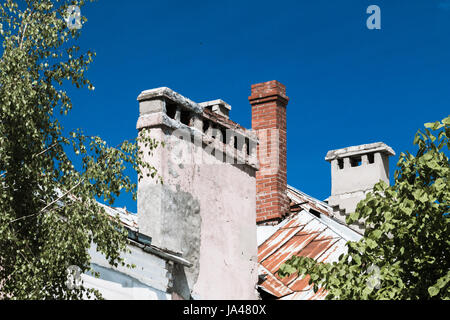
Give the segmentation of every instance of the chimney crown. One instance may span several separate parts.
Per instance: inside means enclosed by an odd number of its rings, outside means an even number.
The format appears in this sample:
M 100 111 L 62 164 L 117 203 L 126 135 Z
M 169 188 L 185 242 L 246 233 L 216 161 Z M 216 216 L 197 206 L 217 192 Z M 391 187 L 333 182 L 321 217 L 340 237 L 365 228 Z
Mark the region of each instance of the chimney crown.
M 267 102 L 277 100 L 281 100 L 284 104 L 285 107 L 289 100 L 286 94 L 286 87 L 282 84 L 275 80 L 251 85 L 251 95 L 249 98 L 249 100 L 252 105 L 255 104 Z
M 327 156 L 326 154 L 325 160 L 330 162 L 334 159 L 341 159 L 347 157 L 365 154 L 377 152 L 383 153 L 389 156 L 395 155 L 394 150 L 383 142 L 377 142 L 375 143 L 365 144 L 361 145 L 348 147 L 340 149 L 332 150 L 328 151 Z

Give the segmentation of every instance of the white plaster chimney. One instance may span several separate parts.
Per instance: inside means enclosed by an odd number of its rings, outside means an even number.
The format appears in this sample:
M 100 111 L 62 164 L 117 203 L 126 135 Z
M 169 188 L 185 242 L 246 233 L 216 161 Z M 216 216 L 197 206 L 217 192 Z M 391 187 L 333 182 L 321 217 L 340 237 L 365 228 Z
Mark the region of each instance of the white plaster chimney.
M 183 279 L 174 284 L 177 293 L 185 299 L 196 297 L 203 299 L 257 299 L 256 287 L 258 271 L 256 224 L 256 173 L 258 166 L 256 147 L 258 142 L 257 135 L 229 119 L 217 116 L 215 112 L 222 112 L 228 117 L 229 105 L 220 100 L 199 104 L 166 87 L 142 91 L 138 97 L 140 114 L 137 125 L 140 135 L 144 129 L 149 129 L 150 137 L 164 143 L 149 154 L 148 146 L 143 146 L 144 152 L 143 159 L 154 166 L 163 180 L 164 184 L 157 183 L 155 179 L 146 176 L 138 182 L 137 206 L 140 232 L 152 238 L 152 245 L 181 256 L 193 264 L 190 268 L 175 269 L 177 279 Z
M 344 222 L 347 215 L 355 211 L 357 205 L 361 200 L 365 198 L 367 193 L 372 191 L 374 185 L 381 180 L 389 184 L 389 156 L 395 155 L 394 149 L 381 142 L 367 144 L 328 151 L 325 160 L 331 163 L 331 176 L 332 182 L 331 195 L 328 199 L 328 204 L 333 207 L 336 218 Z M 363 232 L 361 224 L 356 231 Z

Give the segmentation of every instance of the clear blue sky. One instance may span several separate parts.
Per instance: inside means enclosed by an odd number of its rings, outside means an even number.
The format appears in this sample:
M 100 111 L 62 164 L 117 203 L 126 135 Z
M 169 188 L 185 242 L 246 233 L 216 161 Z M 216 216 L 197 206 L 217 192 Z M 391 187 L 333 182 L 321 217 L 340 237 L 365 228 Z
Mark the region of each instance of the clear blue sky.
M 251 84 L 275 79 L 286 85 L 290 100 L 287 110 L 288 158 L 288 183 L 319 199 L 328 197 L 331 189 L 330 166 L 324 159 L 327 150 L 354 145 L 382 141 L 391 146 L 398 154 L 391 159 L 391 177 L 401 151 L 412 150 L 413 135 L 424 123 L 442 119 L 450 113 L 450 0 L 393 1 L 333 0 L 294 1 L 168 0 L 161 1 L 141 0 L 100 0 L 83 8 L 81 14 L 89 18 L 79 42 L 82 48 L 97 51 L 97 57 L 88 74 L 96 87 L 95 91 L 69 89 L 75 107 L 64 122 L 66 129 L 82 127 L 87 134 L 99 135 L 113 145 L 136 136 L 135 126 L 138 116 L 137 96 L 142 90 L 166 86 L 197 102 L 220 98 L 232 105 L 231 118 L 247 128 L 251 128 L 251 110 L 248 100 Z M 381 30 L 368 30 L 366 26 L 366 7 L 376 3 L 381 9 Z M 122 197 L 117 204 L 135 211 L 137 206 L 127 197 Z

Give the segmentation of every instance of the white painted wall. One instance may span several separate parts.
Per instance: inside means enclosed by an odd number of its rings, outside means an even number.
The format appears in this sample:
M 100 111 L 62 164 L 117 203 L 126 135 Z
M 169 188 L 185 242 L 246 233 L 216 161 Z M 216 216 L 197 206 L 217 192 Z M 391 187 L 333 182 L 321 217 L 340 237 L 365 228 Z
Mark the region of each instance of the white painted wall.
M 128 247 L 132 252 L 123 255 L 126 263 L 135 264 L 137 268 L 128 268 L 120 266 L 116 267 L 112 267 L 108 262 L 103 255 L 96 251 L 96 247 L 94 243 L 89 250 L 91 257 L 91 266 L 93 270 L 100 273 L 100 277 L 96 278 L 89 273 L 81 275 L 86 287 L 98 289 L 105 299 L 118 300 L 149 299 L 150 300 L 170 300 L 172 295 L 166 292 L 171 283 L 171 273 L 168 269 L 166 260 L 146 252 L 137 247 L 130 245 Z
M 114 269 L 102 267 L 92 263 L 92 267 L 96 272 L 100 272 L 101 276 L 100 278 L 96 278 L 88 274 L 83 274 L 82 277 L 84 284 L 87 288 L 94 288 L 100 291 L 104 299 L 109 300 L 170 300 L 172 295 L 142 283 L 136 279 Z

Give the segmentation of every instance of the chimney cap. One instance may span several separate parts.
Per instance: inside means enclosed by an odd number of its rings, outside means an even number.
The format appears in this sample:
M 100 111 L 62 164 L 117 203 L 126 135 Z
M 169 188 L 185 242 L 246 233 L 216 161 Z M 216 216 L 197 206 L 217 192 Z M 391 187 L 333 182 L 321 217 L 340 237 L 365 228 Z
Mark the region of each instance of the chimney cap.
M 207 108 L 216 113 L 227 118 L 228 120 L 229 116 L 229 111 L 231 110 L 231 106 L 227 103 L 221 99 L 217 99 L 215 100 L 199 103 L 199 105 L 205 109 Z
M 204 108 L 209 107 L 216 105 L 219 105 L 229 110 L 231 110 L 231 106 L 227 103 L 224 101 L 220 99 L 215 99 L 217 100 L 213 100 L 200 103 L 198 104 Z
M 282 102 L 285 107 L 290 99 L 286 95 L 286 87 L 282 84 L 275 80 L 266 82 L 251 85 L 251 96 L 247 98 L 249 99 L 251 105 L 255 105 L 272 101 L 278 101 Z
M 364 144 L 356 146 L 352 146 L 344 148 L 333 150 L 328 151 L 325 160 L 327 161 L 331 161 L 335 159 L 339 159 L 356 155 L 372 153 L 373 152 L 379 152 L 387 154 L 389 156 L 394 156 L 395 154 L 394 150 L 383 142 L 375 142 L 377 143 Z
M 140 102 L 156 99 L 167 99 L 196 113 L 203 113 L 203 107 L 199 104 L 187 98 L 167 87 L 159 87 L 161 88 L 156 88 L 142 91 L 136 99 Z

